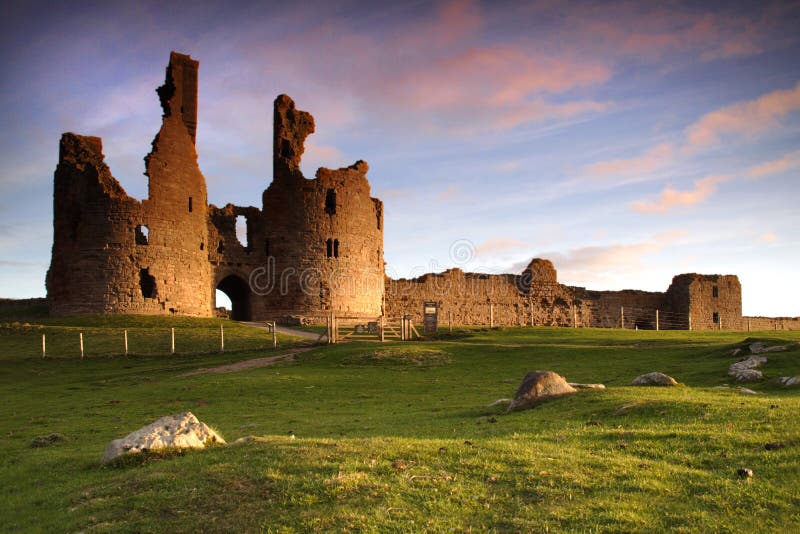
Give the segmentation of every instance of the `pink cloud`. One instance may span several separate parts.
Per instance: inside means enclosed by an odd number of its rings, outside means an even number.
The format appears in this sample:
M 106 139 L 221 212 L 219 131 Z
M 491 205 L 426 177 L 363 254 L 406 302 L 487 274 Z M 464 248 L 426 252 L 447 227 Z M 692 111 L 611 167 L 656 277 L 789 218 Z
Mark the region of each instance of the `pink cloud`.
M 708 146 L 717 142 L 721 135 L 730 134 L 754 135 L 776 125 L 779 119 L 792 112 L 800 109 L 800 81 L 791 89 L 774 91 L 761 96 L 756 99 L 737 103 L 706 114 L 688 128 L 686 134 L 688 144 L 692 147 L 701 147 Z
M 800 149 L 786 154 L 778 159 L 762 163 L 751 167 L 746 171 L 746 175 L 751 178 L 760 178 L 772 174 L 783 172 L 795 168 L 800 167 Z
M 691 206 L 705 201 L 715 192 L 718 184 L 729 180 L 730 176 L 709 176 L 702 179 L 695 181 L 695 186 L 693 190 L 687 191 L 682 191 L 674 189 L 670 187 L 666 187 L 659 196 L 657 201 L 640 201 L 634 202 L 631 206 L 633 210 L 642 213 L 665 213 L 676 207 L 680 207 Z
M 475 249 L 475 255 L 483 255 L 506 252 L 527 247 L 529 245 L 521 241 L 509 238 L 498 237 L 490 239 L 477 246 Z
M 773 243 L 777 241 L 778 241 L 779 237 L 775 234 L 771 232 L 770 232 L 760 236 L 759 240 L 766 243 Z
M 618 159 L 598 162 L 585 167 L 585 171 L 589 174 L 595 176 L 612 176 L 642 174 L 647 174 L 667 165 L 671 160 L 674 154 L 674 149 L 671 143 L 664 143 L 653 147 L 640 156 L 628 159 Z
M 437 195 L 437 199 L 441 201 L 447 201 L 451 200 L 459 194 L 461 190 L 461 187 L 455 184 L 449 184 L 445 190 L 441 192 Z

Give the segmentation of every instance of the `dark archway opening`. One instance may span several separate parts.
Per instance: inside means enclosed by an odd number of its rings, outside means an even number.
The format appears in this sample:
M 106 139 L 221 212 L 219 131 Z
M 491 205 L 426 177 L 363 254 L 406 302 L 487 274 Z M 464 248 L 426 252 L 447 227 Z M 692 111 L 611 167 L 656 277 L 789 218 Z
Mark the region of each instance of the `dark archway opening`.
M 226 294 L 231 302 L 232 308 L 230 311 L 230 318 L 239 321 L 247 321 L 251 320 L 250 298 L 251 291 L 247 283 L 241 277 L 234 275 L 229 275 L 219 282 L 216 288 Z

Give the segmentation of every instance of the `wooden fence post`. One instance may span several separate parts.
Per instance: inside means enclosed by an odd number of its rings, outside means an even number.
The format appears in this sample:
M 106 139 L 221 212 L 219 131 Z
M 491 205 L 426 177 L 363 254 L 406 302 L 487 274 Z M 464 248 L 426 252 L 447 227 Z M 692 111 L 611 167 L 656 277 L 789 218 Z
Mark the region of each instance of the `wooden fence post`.
M 272 326 L 272 338 L 273 348 L 277 348 L 277 326 L 276 321 L 273 321 Z
M 44 359 L 46 356 L 46 339 L 45 334 L 42 334 L 42 358 Z
M 124 353 L 127 357 L 128 353 L 128 338 L 127 329 L 125 329 L 124 332 Z
M 385 342 L 384 329 L 384 318 L 382 314 L 379 318 L 379 328 L 380 342 L 383 343 Z
M 658 331 L 660 330 L 659 319 L 659 311 L 657 308 L 656 313 L 656 331 Z
M 223 324 L 220 324 L 220 352 L 224 352 L 224 328 Z
M 327 343 L 331 345 L 331 317 L 329 313 L 327 316 L 326 314 L 326 333 Z
M 175 330 L 173 326 L 171 329 L 171 354 L 174 354 L 175 352 Z
M 624 310 L 624 306 L 622 306 L 620 307 L 621 311 L 621 329 L 624 329 L 625 327 L 625 321 Z
M 81 359 L 85 358 L 84 357 L 84 347 L 83 334 L 81 331 L 79 334 L 80 347 L 80 351 Z
M 575 305 L 572 306 L 573 318 L 573 328 L 577 328 L 577 309 Z
M 688 321 L 689 331 L 692 331 L 693 327 L 692 326 L 692 317 L 690 312 L 688 316 Z

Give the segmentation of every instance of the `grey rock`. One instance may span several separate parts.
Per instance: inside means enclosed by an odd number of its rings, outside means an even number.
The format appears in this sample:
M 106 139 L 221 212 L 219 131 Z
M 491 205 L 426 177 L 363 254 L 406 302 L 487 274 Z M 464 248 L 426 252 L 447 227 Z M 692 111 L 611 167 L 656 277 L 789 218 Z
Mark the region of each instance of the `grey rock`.
M 551 371 L 531 371 L 525 376 L 514 397 L 508 409 L 509 412 L 514 410 L 532 408 L 541 401 L 577 392 L 575 388 L 571 387 L 561 375 Z
M 648 386 L 676 386 L 680 384 L 675 379 L 670 376 L 660 372 L 651 372 L 635 378 L 632 383 L 633 385 Z

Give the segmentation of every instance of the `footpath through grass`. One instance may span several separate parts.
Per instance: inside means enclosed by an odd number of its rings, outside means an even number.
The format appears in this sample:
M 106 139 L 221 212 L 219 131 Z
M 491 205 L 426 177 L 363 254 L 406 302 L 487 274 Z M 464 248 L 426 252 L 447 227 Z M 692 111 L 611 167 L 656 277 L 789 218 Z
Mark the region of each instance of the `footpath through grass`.
M 148 531 L 452 531 L 542 532 L 547 531 L 796 531 L 800 529 L 800 391 L 772 383 L 776 376 L 800 375 L 800 349 L 767 354 L 764 383 L 753 386 L 758 396 L 718 387 L 727 383 L 728 351 L 750 336 L 776 344 L 797 343 L 800 333 L 658 332 L 539 328 L 521 328 L 482 332 L 429 343 L 346 344 L 322 347 L 301 355 L 297 361 L 237 373 L 180 377 L 189 370 L 268 355 L 262 351 L 219 354 L 43 360 L 6 352 L 28 334 L 7 329 L 0 333 L 0 385 L 4 393 L 4 414 L 0 422 L 0 512 L 7 530 L 135 532 Z M 246 443 L 178 454 L 139 456 L 105 468 L 98 463 L 106 444 L 164 415 L 190 410 L 232 442 L 243 436 L 256 436 Z M 523 375 L 531 369 L 553 369 L 575 382 L 605 382 L 607 391 L 587 391 L 506 416 L 502 408 L 485 408 L 495 399 L 512 396 Z M 636 375 L 655 370 L 664 371 L 686 385 L 676 388 L 637 388 L 628 385 Z M 31 448 L 34 437 L 59 433 L 66 438 L 47 447 Z M 739 466 L 754 470 L 752 480 L 737 477 Z

